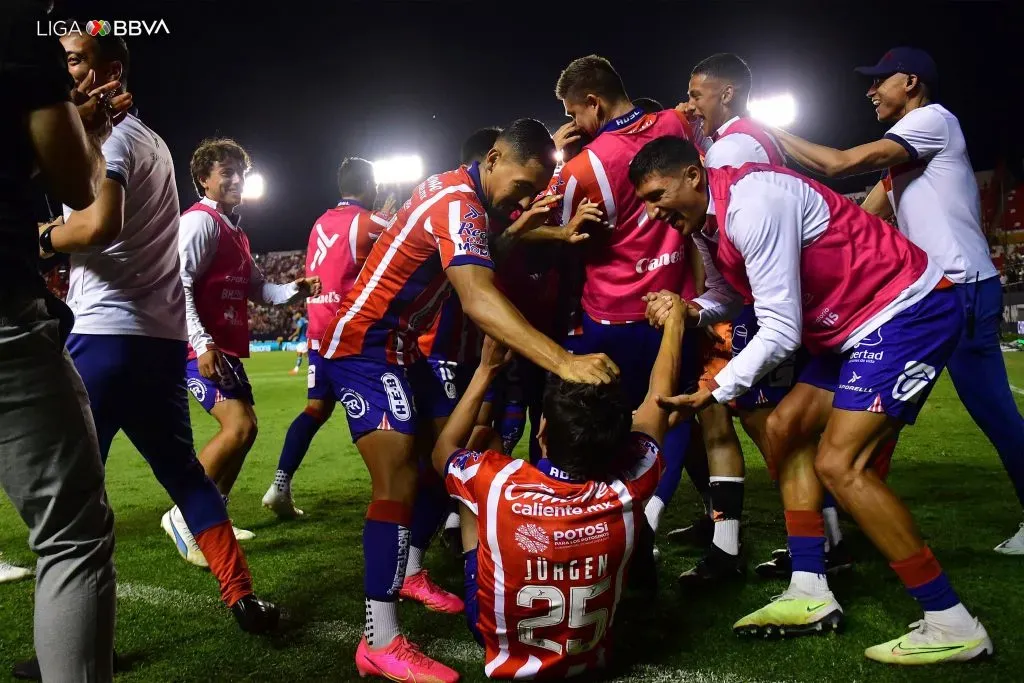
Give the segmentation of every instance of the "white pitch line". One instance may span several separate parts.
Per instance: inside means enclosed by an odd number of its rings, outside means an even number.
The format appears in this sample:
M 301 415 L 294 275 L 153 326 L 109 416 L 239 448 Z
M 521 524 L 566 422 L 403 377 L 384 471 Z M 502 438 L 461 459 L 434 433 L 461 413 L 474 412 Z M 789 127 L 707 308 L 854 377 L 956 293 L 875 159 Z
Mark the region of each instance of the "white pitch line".
M 1021 389 L 1012 385 L 1010 385 L 1010 390 L 1019 395 L 1024 395 L 1024 389 Z
M 609 683 L 767 683 L 729 673 L 675 668 L 659 665 L 639 664 L 627 675 L 612 679 Z M 185 591 L 131 582 L 117 583 L 117 594 L 119 598 L 155 606 L 194 610 L 198 608 L 216 608 L 220 603 L 213 595 L 203 596 Z M 483 664 L 483 650 L 471 641 L 446 638 L 435 638 L 424 641 L 423 651 L 440 661 L 482 668 Z M 352 644 L 357 642 L 364 632 L 362 626 L 339 620 L 309 622 L 302 631 L 314 639 L 326 642 Z

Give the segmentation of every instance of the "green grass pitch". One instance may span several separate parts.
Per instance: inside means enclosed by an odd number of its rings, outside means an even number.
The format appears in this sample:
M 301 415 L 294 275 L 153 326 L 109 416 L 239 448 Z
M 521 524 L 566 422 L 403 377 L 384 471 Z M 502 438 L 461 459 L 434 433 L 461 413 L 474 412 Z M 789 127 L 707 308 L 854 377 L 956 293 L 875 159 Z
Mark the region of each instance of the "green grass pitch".
M 158 523 L 170 503 L 143 460 L 122 435 L 115 440 L 108 464 L 107 486 L 116 516 L 118 588 L 117 648 L 127 669 L 118 681 L 356 681 L 353 655 L 363 620 L 361 530 L 369 489 L 368 479 L 340 412 L 320 431 L 294 483 L 296 500 L 307 516 L 296 522 L 278 522 L 259 502 L 272 479 L 285 431 L 305 402 L 305 378 L 289 375 L 293 353 L 257 354 L 246 364 L 255 389 L 261 431 L 232 496 L 231 511 L 236 524 L 257 533 L 245 546 L 259 593 L 288 609 L 289 625 L 281 634 L 266 638 L 243 635 L 218 600 L 214 578 L 180 559 Z M 661 544 L 660 593 L 657 603 L 624 603 L 617 618 L 617 660 L 624 666 L 619 681 L 808 681 L 1019 681 L 1024 679 L 1024 559 L 996 555 L 991 549 L 1014 531 L 1022 516 L 995 452 L 965 412 L 944 376 L 915 427 L 906 431 L 895 458 L 890 481 L 911 508 L 920 527 L 967 605 L 983 619 L 995 642 L 997 656 L 986 663 L 911 670 L 887 668 L 863 659 L 863 648 L 901 634 L 920 614 L 884 561 L 850 522 L 843 527 L 860 561 L 853 572 L 833 581 L 833 588 L 849 616 L 845 634 L 777 642 L 739 641 L 729 631 L 734 620 L 766 602 L 785 586 L 751 577 L 745 584 L 700 595 L 681 595 L 673 578 L 698 558 L 698 551 Z M 462 618 L 435 614 L 405 602 L 400 608 L 405 631 L 428 652 L 458 669 L 467 681 L 483 681 L 482 654 L 470 640 Z M 747 442 L 748 465 L 745 552 L 751 565 L 785 542 L 779 500 L 755 451 Z M 0 586 L 0 680 L 6 679 L 12 662 L 32 655 L 32 582 Z M 0 549 L 11 562 L 32 563 L 25 530 L 6 499 L 0 498 Z M 439 545 L 427 555 L 427 565 L 442 584 L 461 593 L 461 569 Z M 690 485 L 685 480 L 663 524 L 665 530 L 691 520 L 700 508 Z M 202 444 L 213 434 L 214 421 L 191 402 L 196 442 Z M 1012 384 L 1024 388 L 1024 354 L 1006 354 Z

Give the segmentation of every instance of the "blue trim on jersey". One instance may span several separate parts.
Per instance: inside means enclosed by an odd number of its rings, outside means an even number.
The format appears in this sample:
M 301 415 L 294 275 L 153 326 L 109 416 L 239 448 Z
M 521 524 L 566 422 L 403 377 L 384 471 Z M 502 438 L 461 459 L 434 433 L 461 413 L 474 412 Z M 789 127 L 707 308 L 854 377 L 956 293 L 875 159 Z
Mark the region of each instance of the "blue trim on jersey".
M 356 206 L 364 210 L 369 211 L 371 210 L 361 202 L 357 200 L 353 199 L 341 199 L 338 203 L 336 208 L 340 208 L 348 206 Z
M 485 209 L 490 206 L 482 192 L 482 182 L 480 177 L 479 162 L 475 162 L 467 167 L 467 172 L 473 182 L 475 192 Z
M 595 138 L 599 135 L 605 132 L 616 131 L 626 127 L 633 123 L 645 113 L 643 109 L 639 107 L 635 107 L 632 111 L 607 123 L 599 129 Z
M 123 189 L 127 190 L 127 179 L 120 172 L 110 169 L 106 169 L 106 178 L 115 180 L 117 182 L 121 185 Z

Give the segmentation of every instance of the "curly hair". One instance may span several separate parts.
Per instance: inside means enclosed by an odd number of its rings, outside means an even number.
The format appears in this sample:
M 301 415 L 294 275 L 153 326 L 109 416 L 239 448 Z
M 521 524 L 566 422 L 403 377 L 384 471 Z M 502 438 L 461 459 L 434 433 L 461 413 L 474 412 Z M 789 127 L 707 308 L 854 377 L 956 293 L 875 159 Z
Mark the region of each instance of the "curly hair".
M 210 176 L 214 163 L 232 159 L 241 162 L 246 172 L 251 168 L 251 160 L 249 154 L 238 142 L 230 138 L 208 138 L 203 140 L 193 154 L 190 163 L 190 173 L 197 192 L 201 197 L 205 194 L 200 181 Z

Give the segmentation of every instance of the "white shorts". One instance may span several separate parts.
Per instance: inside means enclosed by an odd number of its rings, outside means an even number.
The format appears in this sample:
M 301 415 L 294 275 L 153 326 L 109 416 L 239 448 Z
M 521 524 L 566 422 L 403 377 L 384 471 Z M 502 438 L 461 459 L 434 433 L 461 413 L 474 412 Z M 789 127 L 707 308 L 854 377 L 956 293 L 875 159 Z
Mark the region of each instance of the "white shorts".
M 308 352 L 308 341 L 302 341 L 297 344 L 296 349 L 297 353 L 304 354 Z

